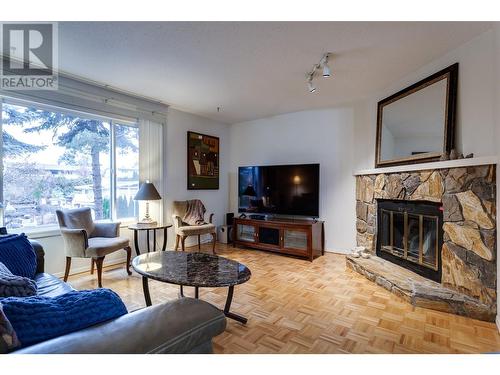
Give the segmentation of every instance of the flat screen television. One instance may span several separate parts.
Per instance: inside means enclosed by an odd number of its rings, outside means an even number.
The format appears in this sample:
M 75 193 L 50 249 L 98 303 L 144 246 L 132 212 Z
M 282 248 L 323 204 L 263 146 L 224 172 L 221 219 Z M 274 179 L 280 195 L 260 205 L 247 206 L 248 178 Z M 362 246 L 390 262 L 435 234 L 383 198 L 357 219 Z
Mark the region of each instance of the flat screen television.
M 297 165 L 255 166 L 239 167 L 238 179 L 239 201 L 239 213 L 292 215 L 314 217 L 319 217 L 319 164 L 302 164 Z

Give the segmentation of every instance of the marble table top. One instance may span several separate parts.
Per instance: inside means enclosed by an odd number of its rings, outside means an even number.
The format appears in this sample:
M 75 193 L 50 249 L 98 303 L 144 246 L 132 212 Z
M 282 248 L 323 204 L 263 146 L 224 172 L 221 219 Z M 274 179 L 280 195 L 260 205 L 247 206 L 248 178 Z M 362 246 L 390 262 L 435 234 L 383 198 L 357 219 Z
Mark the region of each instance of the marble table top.
M 251 271 L 244 265 L 230 259 L 211 254 L 174 251 L 159 251 L 143 254 L 134 258 L 132 264 L 135 271 L 144 276 L 156 280 L 179 285 L 201 287 L 223 287 L 241 284 L 249 280 L 251 276 Z

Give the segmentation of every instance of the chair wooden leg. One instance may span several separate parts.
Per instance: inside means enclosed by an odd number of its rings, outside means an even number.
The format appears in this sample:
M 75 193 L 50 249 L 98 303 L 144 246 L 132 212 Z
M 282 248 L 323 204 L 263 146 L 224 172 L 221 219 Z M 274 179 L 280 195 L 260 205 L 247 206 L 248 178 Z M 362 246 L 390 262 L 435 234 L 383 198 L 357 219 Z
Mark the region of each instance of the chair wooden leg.
M 198 235 L 198 249 L 201 250 L 201 235 Z
M 185 244 L 186 236 L 181 236 L 181 246 L 183 253 L 185 250 Z
M 68 279 L 69 274 L 71 265 L 71 257 L 66 257 L 66 264 L 64 278 L 65 283 Z
M 177 233 L 176 238 L 175 247 L 175 251 L 179 250 L 178 249 L 180 237 Z
M 90 274 L 94 274 L 95 262 L 94 258 L 92 258 L 91 261 L 91 265 Z
M 216 242 L 216 233 L 212 233 L 212 248 L 213 254 L 216 254 L 215 248 Z
M 131 273 L 129 266 L 130 268 L 131 254 L 132 250 L 130 246 L 128 246 L 124 248 L 127 253 L 126 269 L 127 273 L 129 276 L 132 275 L 132 271 Z
M 102 272 L 104 257 L 99 257 L 94 259 L 97 267 L 98 285 L 99 288 L 102 288 Z

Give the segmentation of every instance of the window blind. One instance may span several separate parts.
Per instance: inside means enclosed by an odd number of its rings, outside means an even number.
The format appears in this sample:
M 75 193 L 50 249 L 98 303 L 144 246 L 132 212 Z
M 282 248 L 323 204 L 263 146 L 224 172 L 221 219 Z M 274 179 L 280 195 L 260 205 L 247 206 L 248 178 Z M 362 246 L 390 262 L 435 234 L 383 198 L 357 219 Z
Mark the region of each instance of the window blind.
M 59 74 L 58 90 L 0 90 L 0 95 L 13 98 L 45 104 L 82 112 L 88 112 L 120 119 L 134 119 L 138 120 L 142 119 L 156 122 L 165 125 L 168 106 L 160 102 L 116 89 L 106 85 L 63 74 Z

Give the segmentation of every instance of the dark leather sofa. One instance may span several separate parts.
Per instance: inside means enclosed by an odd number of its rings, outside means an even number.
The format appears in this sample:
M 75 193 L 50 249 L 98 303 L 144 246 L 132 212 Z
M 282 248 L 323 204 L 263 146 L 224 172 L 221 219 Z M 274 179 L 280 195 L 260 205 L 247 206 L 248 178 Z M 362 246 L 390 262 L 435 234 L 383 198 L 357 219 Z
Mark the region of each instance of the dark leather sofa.
M 84 354 L 135 354 L 158 353 L 212 353 L 212 338 L 223 332 L 226 326 L 226 319 L 222 311 L 210 304 L 200 300 L 188 298 L 182 298 L 174 301 L 160 304 L 132 312 L 116 319 L 65 335 L 12 352 L 12 354 L 44 354 L 61 353 Z M 35 278 L 38 288 L 38 294 L 45 296 L 56 296 L 74 290 L 71 286 L 53 275 L 44 272 L 44 248 L 38 243 L 32 240 L 37 256 L 37 273 Z

